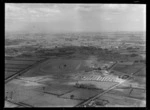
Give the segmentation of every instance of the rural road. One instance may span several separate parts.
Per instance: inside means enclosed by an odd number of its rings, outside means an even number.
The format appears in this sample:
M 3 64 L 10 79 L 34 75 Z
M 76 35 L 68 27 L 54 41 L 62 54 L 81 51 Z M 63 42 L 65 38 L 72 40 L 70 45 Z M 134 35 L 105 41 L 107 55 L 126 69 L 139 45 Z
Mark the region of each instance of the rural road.
M 99 94 L 89 99 L 84 102 L 79 104 L 80 105 L 74 106 L 77 107 L 83 106 L 87 104 L 93 100 L 94 100 L 99 97 L 103 95 L 109 91 L 113 89 L 118 86 L 127 81 L 126 79 L 124 82 L 121 82 L 111 87 L 102 93 Z

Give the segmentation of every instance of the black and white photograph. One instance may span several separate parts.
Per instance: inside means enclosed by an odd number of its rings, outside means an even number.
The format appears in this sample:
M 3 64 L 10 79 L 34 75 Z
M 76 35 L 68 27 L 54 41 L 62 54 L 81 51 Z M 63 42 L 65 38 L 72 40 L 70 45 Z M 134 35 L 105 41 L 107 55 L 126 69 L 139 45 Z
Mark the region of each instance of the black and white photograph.
M 5 35 L 4 37 L 5 41 L 5 53 L 4 94 L 4 108 L 54 107 L 96 107 L 146 107 L 146 4 L 110 3 L 33 3 L 4 3 Z

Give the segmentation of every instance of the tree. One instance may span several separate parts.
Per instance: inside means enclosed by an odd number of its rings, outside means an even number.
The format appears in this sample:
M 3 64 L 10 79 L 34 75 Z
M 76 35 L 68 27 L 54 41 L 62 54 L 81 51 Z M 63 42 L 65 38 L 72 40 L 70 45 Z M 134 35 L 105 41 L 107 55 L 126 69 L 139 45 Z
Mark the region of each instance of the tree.
M 70 98 L 73 99 L 74 97 L 74 95 L 71 95 Z
M 129 55 L 132 57 L 135 57 L 139 55 L 133 53 L 134 54 Z

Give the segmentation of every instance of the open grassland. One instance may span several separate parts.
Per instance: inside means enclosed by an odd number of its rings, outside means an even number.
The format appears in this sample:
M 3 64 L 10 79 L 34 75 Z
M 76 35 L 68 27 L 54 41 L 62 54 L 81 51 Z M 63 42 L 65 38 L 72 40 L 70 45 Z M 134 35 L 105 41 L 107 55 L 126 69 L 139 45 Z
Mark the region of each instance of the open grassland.
M 113 70 L 118 71 L 123 73 L 130 74 L 137 72 L 138 70 L 143 68 L 145 65 L 141 64 L 125 65 L 119 64 L 117 64 L 113 69 Z

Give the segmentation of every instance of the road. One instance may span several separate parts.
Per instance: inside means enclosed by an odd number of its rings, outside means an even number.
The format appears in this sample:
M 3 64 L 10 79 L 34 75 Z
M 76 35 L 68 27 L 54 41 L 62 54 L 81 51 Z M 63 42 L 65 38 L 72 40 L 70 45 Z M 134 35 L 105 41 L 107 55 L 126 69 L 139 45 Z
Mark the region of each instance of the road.
M 19 75 L 23 74 L 24 73 L 30 69 L 43 62 L 47 60 L 49 58 L 45 58 L 45 59 L 38 61 L 32 65 L 31 65 L 24 69 L 22 69 L 22 71 L 17 72 L 11 76 L 5 79 L 5 84 Z
M 124 82 L 121 82 L 111 87 L 102 93 L 99 94 L 89 99 L 84 102 L 79 104 L 80 105 L 78 105 L 74 107 L 79 107 L 83 106 L 87 104 L 93 100 L 94 100 L 99 97 L 103 95 L 109 91 L 113 89 L 118 86 L 127 81 L 126 79 Z

